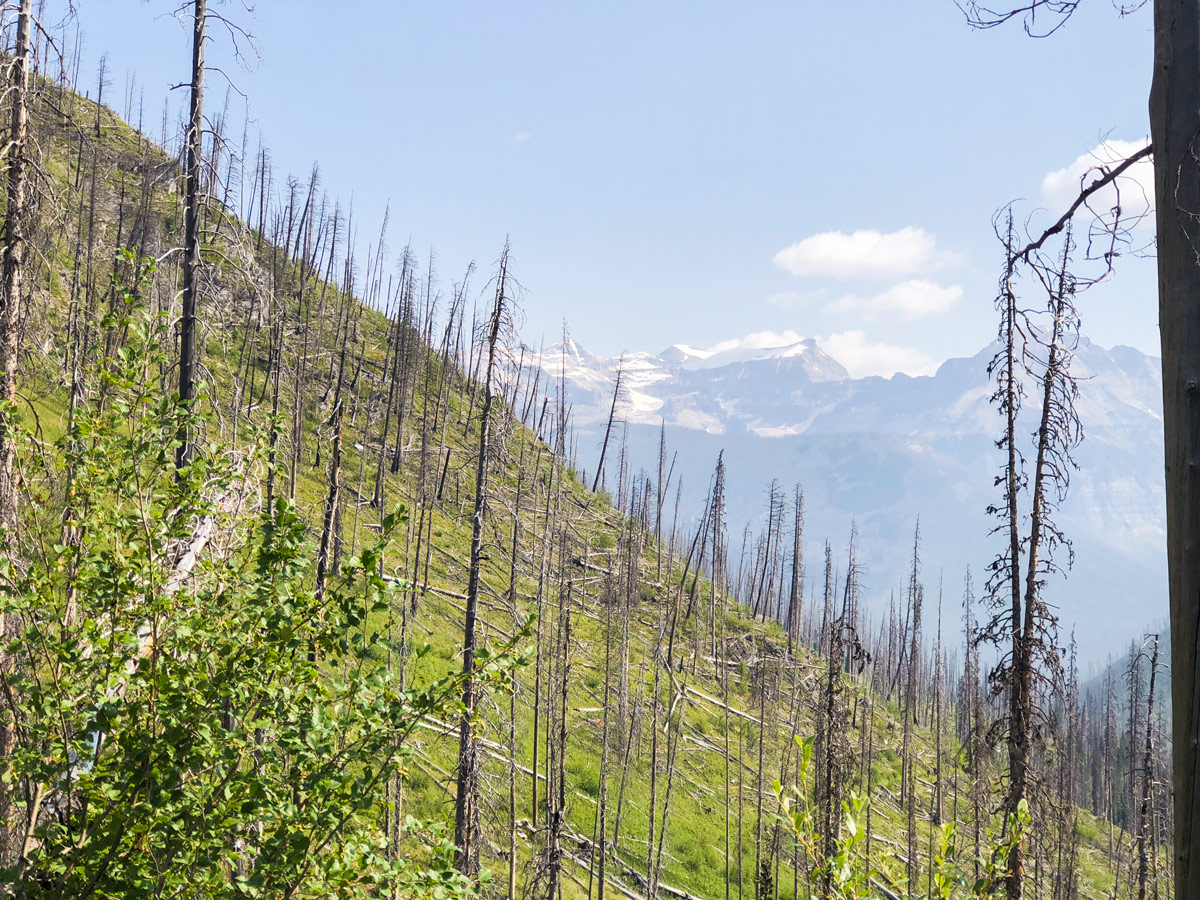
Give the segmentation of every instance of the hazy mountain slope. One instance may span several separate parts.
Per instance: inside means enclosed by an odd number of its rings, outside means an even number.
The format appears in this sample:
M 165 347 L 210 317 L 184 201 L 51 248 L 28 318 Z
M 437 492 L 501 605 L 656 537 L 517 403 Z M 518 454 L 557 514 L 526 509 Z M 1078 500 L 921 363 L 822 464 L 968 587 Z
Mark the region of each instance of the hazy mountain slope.
M 685 484 L 683 505 L 693 515 L 718 452 L 725 451 L 729 474 L 731 523 L 753 522 L 762 517 L 769 481 L 804 484 L 808 514 L 806 537 L 811 554 L 825 538 L 841 542 L 855 520 L 861 535 L 869 593 L 878 600 L 901 583 L 916 516 L 920 515 L 925 559 L 931 570 L 942 569 L 955 597 L 965 565 L 971 564 L 978 582 L 996 549 L 986 508 L 997 498 L 992 483 L 999 459 L 994 444 L 1000 420 L 989 405 L 988 348 L 971 358 L 948 360 L 932 377 L 852 378 L 811 340 L 790 346 L 750 352 L 749 357 L 710 355 L 677 345 L 658 355 L 636 354 L 624 358 L 626 393 L 617 410 L 625 421 L 634 466 L 655 470 L 661 421 Z M 1158 361 L 1126 346 L 1107 350 L 1084 341 L 1073 368 L 1080 379 L 1079 414 L 1086 434 L 1059 521 L 1074 544 L 1077 559 L 1068 581 L 1051 580 L 1048 594 L 1060 608 L 1064 629 L 1076 628 L 1085 659 L 1119 647 L 1165 609 L 1165 501 L 1162 483 L 1161 386 Z M 578 465 L 595 467 L 618 360 L 597 358 L 574 344 L 548 351 L 543 365 L 551 375 L 565 374 L 580 438 Z

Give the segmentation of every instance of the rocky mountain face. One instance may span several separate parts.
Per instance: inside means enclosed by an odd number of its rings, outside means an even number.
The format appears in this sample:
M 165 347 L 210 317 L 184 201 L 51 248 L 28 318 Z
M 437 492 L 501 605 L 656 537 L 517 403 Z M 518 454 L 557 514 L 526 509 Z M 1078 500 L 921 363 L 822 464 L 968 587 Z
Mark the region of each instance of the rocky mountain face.
M 547 352 L 542 363 L 549 376 L 565 376 L 578 442 L 578 466 L 595 469 L 617 369 L 623 368 L 623 389 L 616 416 L 625 423 L 633 470 L 656 471 L 660 426 L 665 423 L 668 448 L 683 483 L 682 515 L 698 516 L 718 455 L 724 450 L 729 494 L 730 546 L 737 553 L 743 524 L 761 525 L 773 478 L 788 492 L 800 482 L 806 497 L 806 558 L 816 561 L 828 539 L 844 564 L 851 525 L 856 524 L 868 603 L 878 613 L 891 591 L 901 592 L 919 516 L 927 599 L 942 594 L 947 618 L 957 620 L 966 568 L 971 567 L 977 595 L 984 593 L 988 566 L 1002 542 L 985 510 L 1000 498 L 994 483 L 1001 457 L 995 443 L 1002 422 L 988 401 L 992 390 L 985 370 L 994 350 L 945 362 L 932 377 L 853 378 L 812 339 L 785 346 L 712 352 L 676 344 L 658 354 L 630 353 L 619 360 L 592 355 L 572 340 Z M 1158 360 L 1128 347 L 1101 348 L 1084 340 L 1072 368 L 1080 382 L 1078 409 L 1085 435 L 1058 520 L 1073 545 L 1075 560 L 1068 578 L 1051 578 L 1045 591 L 1059 611 L 1064 643 L 1074 628 L 1085 660 L 1121 648 L 1166 611 L 1165 500 L 1162 476 L 1161 379 Z M 610 479 L 616 471 L 614 453 L 605 466 Z M 1024 432 L 1032 456 L 1032 418 Z

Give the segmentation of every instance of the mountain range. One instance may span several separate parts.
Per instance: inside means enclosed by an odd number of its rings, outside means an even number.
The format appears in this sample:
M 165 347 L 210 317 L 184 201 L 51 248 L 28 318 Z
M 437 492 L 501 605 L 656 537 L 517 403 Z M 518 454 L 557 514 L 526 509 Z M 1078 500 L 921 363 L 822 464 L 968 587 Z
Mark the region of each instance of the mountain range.
M 681 515 L 697 517 L 719 453 L 726 461 L 731 552 L 738 553 L 743 523 L 757 527 L 765 521 L 768 487 L 776 478 L 787 491 L 801 483 L 806 499 L 805 554 L 815 561 L 829 539 L 843 566 L 852 523 L 856 525 L 868 607 L 878 612 L 905 583 L 918 516 L 927 599 L 942 595 L 949 619 L 962 599 L 965 570 L 972 568 L 976 595 L 986 592 L 986 567 L 1001 548 L 986 508 L 998 500 L 1000 414 L 988 402 L 992 389 L 986 369 L 995 348 L 944 362 L 932 376 L 853 377 L 812 338 L 765 348 L 732 341 L 707 351 L 678 343 L 657 354 L 628 353 L 619 358 L 600 358 L 570 339 L 544 353 L 542 366 L 551 377 L 564 377 L 578 434 L 578 466 L 595 471 L 619 366 L 623 374 L 616 416 L 624 425 L 633 470 L 656 471 L 661 427 L 683 483 Z M 1082 338 L 1071 367 L 1080 384 L 1076 408 L 1085 433 L 1057 520 L 1073 545 L 1074 563 L 1066 578 L 1051 577 L 1046 597 L 1058 610 L 1064 644 L 1074 630 L 1085 661 L 1119 649 L 1166 612 L 1165 501 L 1162 473 L 1162 401 L 1160 361 L 1128 346 L 1104 348 Z M 1033 419 L 1022 432 L 1031 456 Z M 616 454 L 607 459 L 605 479 L 614 477 Z

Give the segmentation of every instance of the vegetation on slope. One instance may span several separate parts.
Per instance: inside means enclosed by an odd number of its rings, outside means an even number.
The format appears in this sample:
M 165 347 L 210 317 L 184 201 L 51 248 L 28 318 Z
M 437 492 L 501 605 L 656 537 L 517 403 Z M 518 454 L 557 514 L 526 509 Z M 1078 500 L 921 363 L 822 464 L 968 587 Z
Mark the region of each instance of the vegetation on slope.
M 832 856 L 854 790 L 869 798 L 853 825 L 876 872 L 866 890 L 924 896 L 935 889 L 945 821 L 958 827 L 953 868 L 973 878 L 990 863 L 999 765 L 985 737 L 1002 699 L 987 701 L 977 651 L 956 671 L 945 643 L 920 625 L 922 582 L 917 553 L 903 609 L 876 623 L 864 612 L 853 548 L 837 563 L 828 549 L 823 573 L 786 547 L 784 504 L 774 493 L 764 536 L 746 538 L 736 569 L 723 515 L 719 461 L 701 522 L 676 521 L 666 452 L 657 473 L 635 472 L 622 451 L 605 474 L 612 493 L 588 491 L 569 459 L 571 413 L 544 372 L 555 367 L 501 334 L 505 363 L 490 386 L 479 381 L 485 343 L 469 311 L 479 279 L 470 272 L 445 290 L 407 247 L 390 273 L 386 222 L 363 262 L 353 255 L 354 221 L 320 192 L 319 179 L 275 181 L 264 151 L 248 162 L 227 153 L 223 121 L 209 151 L 203 210 L 201 460 L 215 469 L 226 455 L 262 461 L 242 470 L 243 487 L 264 510 L 259 532 L 229 530 L 258 550 L 276 529 L 307 522 L 307 540 L 265 571 L 267 583 L 311 599 L 324 590 L 316 561 L 301 567 L 299 546 L 321 559 L 333 590 L 366 577 L 387 601 L 354 625 L 366 643 L 319 652 L 295 673 L 324 705 L 340 702 L 312 677 L 353 663 L 394 682 L 396 692 L 427 692 L 460 672 L 482 407 L 488 387 L 495 391 L 480 562 L 479 631 L 487 647 L 532 646 L 529 662 L 484 696 L 478 708 L 481 858 L 493 879 L 480 890 L 498 896 L 797 897 L 824 889 L 781 811 L 774 784 L 793 785 L 804 760 L 794 735 L 813 737 L 810 780 L 822 852 Z M 149 318 L 179 319 L 180 172 L 169 153 L 64 85 L 42 83 L 33 108 L 40 180 L 21 393 L 15 414 L 33 436 L 22 462 L 41 493 L 27 495 L 13 558 L 25 558 L 31 536 L 85 520 L 80 475 L 88 424 L 108 414 L 109 379 L 133 358 L 149 367 L 141 382 L 169 395 L 176 356 L 145 357 L 122 306 L 131 265 L 118 246 L 160 262 L 143 294 Z M 1036 891 L 1065 897 L 1133 890 L 1136 863 L 1131 837 L 1081 810 L 1095 752 L 1083 753 L 1088 728 L 1064 708 L 1037 759 L 1028 877 Z M 458 761 L 457 706 L 424 706 L 403 736 L 403 767 L 361 760 L 358 826 L 381 866 L 445 856 L 423 824 L 451 819 Z M 264 852 L 234 853 L 187 891 L 222 893 Z M 1099 796 L 1154 782 L 1152 771 L 1122 780 L 1106 755 Z M 42 847 L 53 847 L 53 812 L 28 794 Z M 397 503 L 408 513 L 382 557 L 370 555 Z M 255 813 L 224 827 L 230 842 L 260 840 Z M 85 528 L 59 538 L 64 561 L 88 546 Z M 1149 858 L 1168 823 L 1156 795 Z M 17 591 L 16 614 L 32 617 L 31 588 Z M 301 611 L 299 618 L 318 630 L 337 623 Z M 396 891 L 431 891 L 429 882 L 394 882 Z M 1123 759 L 1133 774 L 1138 750 L 1130 740 Z M 273 750 L 294 761 L 299 751 L 280 742 Z M 318 895 L 327 883 L 286 888 Z M 968 610 L 968 644 L 978 633 Z

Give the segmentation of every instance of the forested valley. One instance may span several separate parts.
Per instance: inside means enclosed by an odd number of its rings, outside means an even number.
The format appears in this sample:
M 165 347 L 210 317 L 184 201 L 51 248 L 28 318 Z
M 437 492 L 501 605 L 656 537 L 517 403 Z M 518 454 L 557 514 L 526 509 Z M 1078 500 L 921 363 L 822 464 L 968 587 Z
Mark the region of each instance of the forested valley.
M 928 571 L 915 509 L 907 581 L 867 597 L 853 522 L 840 535 L 805 532 L 804 472 L 767 473 L 767 505 L 754 527 L 727 520 L 722 456 L 706 484 L 682 484 L 665 437 L 655 467 L 636 466 L 622 441 L 620 374 L 602 446 L 578 442 L 554 359 L 521 341 L 520 238 L 479 250 L 493 261 L 459 272 L 440 272 L 435 251 L 402 238 L 420 222 L 360 222 L 351 204 L 324 192 L 320 171 L 281 173 L 235 114 L 239 102 L 204 80 L 205 32 L 237 28 L 195 0 L 189 121 L 157 127 L 130 85 L 122 98 L 107 71 L 80 72 L 70 20 L 56 30 L 22 0 L 5 35 L 3 242 L 0 284 L 0 895 L 23 898 L 154 897 L 471 897 L 681 900 L 873 897 L 1167 898 L 1173 892 L 1168 637 L 1133 635 L 1129 654 L 1087 681 L 1040 588 L 1069 569 L 1070 539 L 1053 524 L 1079 440 L 1070 359 L 1078 334 L 1070 227 L 1028 247 L 1000 217 L 1007 252 L 997 297 L 995 533 L 990 571 Z M 683 493 L 705 498 L 702 517 L 680 515 Z

